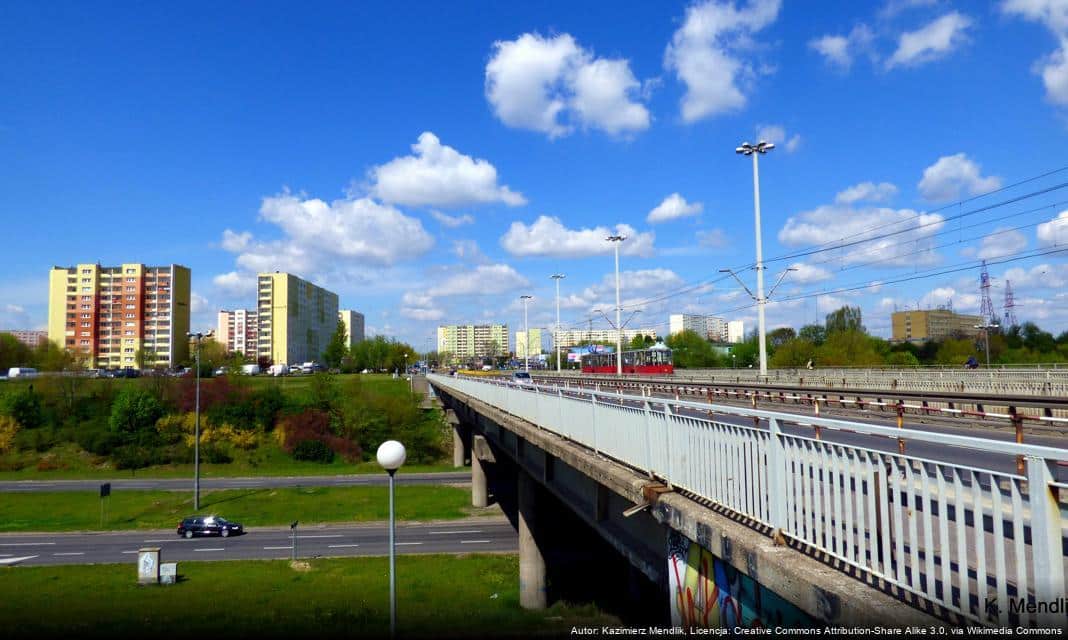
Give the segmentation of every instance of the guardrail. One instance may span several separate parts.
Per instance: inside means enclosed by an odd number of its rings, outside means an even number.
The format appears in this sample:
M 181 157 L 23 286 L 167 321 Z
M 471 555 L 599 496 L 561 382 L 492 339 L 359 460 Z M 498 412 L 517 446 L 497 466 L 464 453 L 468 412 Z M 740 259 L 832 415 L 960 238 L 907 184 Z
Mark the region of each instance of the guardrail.
M 1060 624 L 1064 615 L 1044 613 L 1065 597 L 1064 518 L 1058 496 L 1068 485 L 1054 481 L 1055 465 L 1068 461 L 1068 450 L 911 430 L 906 432 L 862 423 L 678 400 L 551 386 L 519 385 L 506 381 L 430 375 L 432 385 L 464 393 L 690 493 L 833 559 L 979 623 L 1006 625 Z M 911 440 L 955 449 L 1021 456 L 1027 461 L 1025 474 L 1006 473 L 787 433 L 780 427 L 800 421 L 820 429 L 864 434 L 874 439 Z M 759 424 L 741 425 L 712 417 L 716 415 L 746 418 Z M 1009 602 L 1018 598 L 1037 609 L 1010 610 Z
M 1068 369 L 1025 371 L 990 369 L 968 370 L 963 369 L 949 370 L 905 369 L 896 370 L 844 369 L 771 369 L 766 377 L 760 375 L 758 369 L 708 369 L 700 370 L 678 369 L 671 376 L 641 376 L 650 379 L 674 380 L 680 382 L 753 383 L 786 384 L 817 388 L 852 389 L 877 389 L 942 393 L 968 393 L 1048 396 L 1059 397 L 1068 396 Z M 579 371 L 544 371 L 533 375 L 548 375 L 583 376 Z

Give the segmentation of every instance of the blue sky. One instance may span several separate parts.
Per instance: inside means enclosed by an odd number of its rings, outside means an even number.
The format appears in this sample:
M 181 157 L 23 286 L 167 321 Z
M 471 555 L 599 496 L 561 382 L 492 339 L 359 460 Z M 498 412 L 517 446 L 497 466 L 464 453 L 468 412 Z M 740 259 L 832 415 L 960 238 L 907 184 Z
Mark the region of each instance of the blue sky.
M 8 237 L 0 286 L 0 328 L 40 327 L 46 322 L 48 267 L 89 261 L 185 264 L 193 269 L 194 326 L 211 326 L 217 309 L 253 306 L 252 277 L 257 270 L 289 270 L 339 292 L 342 306 L 365 312 L 369 332 L 394 336 L 423 349 L 438 323 L 522 322 L 521 294 L 531 294 L 530 326 L 550 327 L 554 317 L 552 273 L 562 273 L 564 326 L 606 325 L 594 309 L 613 309 L 612 255 L 604 234 L 623 232 L 623 306 L 643 311 L 633 323 L 666 332 L 670 312 L 716 313 L 755 324 L 751 300 L 720 268 L 747 268 L 754 261 L 751 162 L 733 152 L 740 142 L 766 136 L 778 146 L 760 164 L 764 246 L 769 280 L 794 265 L 767 312 L 771 326 L 817 321 L 839 304 L 860 304 L 869 330 L 887 336 L 892 309 L 949 304 L 959 311 L 978 311 L 978 259 L 990 258 L 995 307 L 1000 315 L 1006 279 L 1014 284 L 1018 315 L 1058 332 L 1068 326 L 1068 212 L 1064 145 L 1068 124 L 1068 0 L 1010 0 L 988 4 L 925 0 L 820 3 L 711 1 L 694 3 L 469 3 L 238 3 L 170 8 L 143 5 L 9 2 L 0 7 L 0 154 L 0 207 Z

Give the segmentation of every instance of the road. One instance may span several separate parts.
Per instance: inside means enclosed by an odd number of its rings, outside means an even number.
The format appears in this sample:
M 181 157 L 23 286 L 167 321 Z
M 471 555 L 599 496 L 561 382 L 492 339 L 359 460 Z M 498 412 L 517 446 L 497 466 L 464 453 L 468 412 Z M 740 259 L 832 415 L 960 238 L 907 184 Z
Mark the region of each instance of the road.
M 355 474 L 349 475 L 315 476 L 201 478 L 201 489 L 239 489 L 260 488 L 311 487 L 383 486 L 388 485 L 388 476 L 384 474 Z M 184 490 L 192 488 L 192 478 L 151 479 L 123 478 L 125 479 L 0 481 L 0 492 L 22 492 L 98 490 L 101 483 L 110 482 L 113 490 Z M 470 471 L 457 472 L 425 473 L 398 473 L 397 484 L 458 484 L 470 482 Z
M 215 537 L 179 538 L 173 530 L 146 530 L 123 532 L 0 534 L 0 564 L 39 565 L 117 563 L 128 562 L 133 565 L 137 550 L 144 547 L 160 547 L 162 562 L 204 560 L 287 559 L 291 557 L 293 541 L 289 527 L 251 528 L 245 535 L 225 538 Z M 444 523 L 397 523 L 397 553 L 402 554 L 496 552 L 517 552 L 519 536 L 504 517 L 482 517 Z M 385 523 L 297 527 L 297 555 L 302 558 L 375 556 L 388 555 L 388 529 Z

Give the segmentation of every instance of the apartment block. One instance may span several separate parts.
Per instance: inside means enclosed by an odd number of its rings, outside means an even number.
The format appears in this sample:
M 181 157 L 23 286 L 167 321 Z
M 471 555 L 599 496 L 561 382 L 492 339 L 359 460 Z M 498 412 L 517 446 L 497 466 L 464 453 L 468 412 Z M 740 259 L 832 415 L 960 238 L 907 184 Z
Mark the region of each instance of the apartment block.
M 984 323 L 983 318 L 978 315 L 959 314 L 947 309 L 900 311 L 892 313 L 892 342 L 923 342 L 929 340 L 941 340 L 955 336 L 973 337 L 978 336 L 981 330 L 975 327 Z
M 99 368 L 171 367 L 188 359 L 187 335 L 190 319 L 190 269 L 176 264 L 154 267 L 137 263 L 106 267 L 96 264 L 81 264 L 70 267 L 54 267 L 50 272 L 48 338 L 63 348 L 86 355 L 88 367 Z
M 486 325 L 443 325 L 438 327 L 438 353 L 451 353 L 453 358 L 462 360 L 503 355 L 508 352 L 508 324 L 488 324 Z
M 216 334 L 216 340 L 225 346 L 227 352 L 233 353 L 239 352 L 254 359 L 258 351 L 258 314 L 256 310 L 221 310 L 218 315 L 218 324 Z
M 742 342 L 742 321 L 728 321 L 721 317 L 695 314 L 670 314 L 669 319 L 669 335 L 674 335 L 686 330 L 693 331 L 699 335 L 715 342 Z M 735 333 L 731 332 L 731 325 L 735 325 Z
M 346 331 L 346 344 L 349 349 L 365 339 L 364 324 L 365 320 L 363 314 L 357 311 L 351 310 L 340 310 L 338 314 L 339 320 L 345 323 Z
M 292 364 L 310 361 L 320 361 L 338 322 L 338 298 L 336 294 L 288 273 L 259 273 L 257 284 L 257 357 L 266 359 L 275 364 Z
M 744 341 L 744 322 L 739 320 L 737 321 L 731 321 L 727 323 L 726 334 L 726 342 L 734 344 L 740 343 Z
M 617 331 L 613 329 L 591 329 L 587 330 L 565 330 L 556 332 L 557 346 L 562 349 L 576 346 L 582 342 L 591 342 L 612 345 L 616 343 Z M 624 345 L 638 335 L 657 337 L 658 333 L 656 328 L 648 328 L 629 329 L 623 328 L 622 333 L 622 338 Z
M 533 356 L 541 353 L 543 344 L 542 339 L 542 330 L 539 328 L 533 328 L 526 332 L 520 331 L 515 331 L 515 354 L 516 358 L 523 358 L 528 355 Z
M 30 348 L 35 348 L 48 340 L 48 332 L 37 330 L 0 330 L 0 333 L 6 333 L 12 335 L 17 341 Z

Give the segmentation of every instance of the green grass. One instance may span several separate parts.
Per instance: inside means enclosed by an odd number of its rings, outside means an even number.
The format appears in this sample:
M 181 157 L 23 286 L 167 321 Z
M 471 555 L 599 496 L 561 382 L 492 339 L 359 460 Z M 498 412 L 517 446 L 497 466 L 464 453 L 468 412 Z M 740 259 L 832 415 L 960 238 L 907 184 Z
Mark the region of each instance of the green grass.
M 0 500 L 0 532 L 36 531 L 113 530 L 175 527 L 180 519 L 193 513 L 191 492 L 157 491 L 114 491 L 110 497 L 107 522 L 101 527 L 101 506 L 98 492 L 90 491 L 7 493 Z M 287 524 L 295 520 L 310 523 L 380 521 L 388 519 L 388 487 L 328 487 L 220 490 L 202 493 L 200 513 L 221 515 L 250 527 Z M 442 486 L 402 486 L 397 486 L 397 518 L 403 520 L 430 520 L 462 518 L 471 514 L 469 493 L 461 488 Z
M 99 458 L 85 452 L 71 442 L 56 447 L 44 454 L 31 451 L 11 452 L 0 456 L 0 461 L 11 467 L 17 458 L 23 468 L 17 470 L 0 471 L 0 480 L 12 481 L 23 480 L 49 480 L 193 477 L 193 464 L 151 466 L 136 470 L 116 470 L 109 465 L 100 465 Z M 382 473 L 381 467 L 375 462 L 348 463 L 339 457 L 329 464 L 295 460 L 279 448 L 271 439 L 267 439 L 261 446 L 249 452 L 234 450 L 235 460 L 227 464 L 201 463 L 201 477 L 214 478 L 232 477 L 337 475 Z M 450 464 L 442 463 L 429 465 L 406 465 L 400 469 L 399 474 L 453 471 L 457 470 Z M 38 470 L 37 465 L 42 458 L 47 456 L 58 469 Z
M 0 568 L 0 613 L 5 637 L 155 637 L 381 637 L 389 633 L 388 566 L 386 558 L 311 560 L 308 571 L 296 571 L 285 561 L 252 561 L 180 562 L 178 585 L 137 587 L 134 564 Z M 399 637 L 475 637 L 567 635 L 573 625 L 619 624 L 591 606 L 571 607 L 560 604 L 542 612 L 521 610 L 518 604 L 518 559 L 516 555 L 426 556 L 401 556 L 397 560 L 397 612 Z

